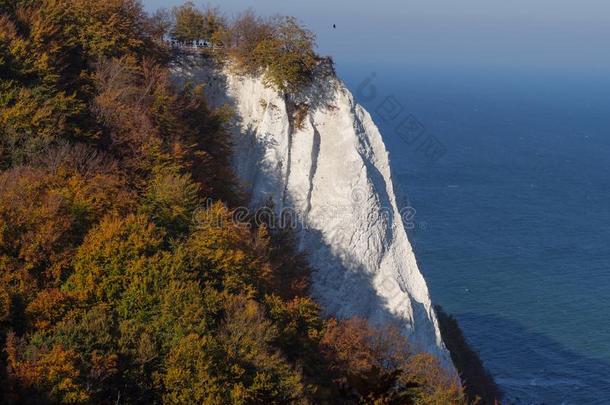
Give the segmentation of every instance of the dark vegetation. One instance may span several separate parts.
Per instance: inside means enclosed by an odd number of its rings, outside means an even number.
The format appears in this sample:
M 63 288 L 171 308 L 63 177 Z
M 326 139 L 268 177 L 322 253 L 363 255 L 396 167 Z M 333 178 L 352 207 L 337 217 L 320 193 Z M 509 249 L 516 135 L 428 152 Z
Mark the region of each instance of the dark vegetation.
M 442 310 L 441 306 L 436 306 L 435 309 L 438 319 L 441 333 L 446 346 L 450 353 L 453 362 L 461 376 L 467 398 L 472 402 L 479 401 L 479 403 L 492 405 L 498 403 L 502 396 L 500 389 L 484 366 L 478 355 L 468 344 L 455 318 Z
M 232 68 L 242 74 L 264 74 L 266 83 L 285 93 L 296 93 L 309 83 L 315 68 L 321 60 L 314 52 L 315 34 L 299 25 L 295 18 L 291 17 L 276 16 L 265 18 L 258 16 L 251 10 L 245 11 L 231 20 L 227 19 L 216 8 L 198 9 L 193 3 L 189 2 L 170 10 L 161 10 L 156 12 L 152 19 L 157 37 L 169 37 L 184 44 L 191 44 L 195 41 L 205 41 L 215 48 L 208 55 L 222 62 L 230 62 Z
M 157 38 L 168 28 L 188 38 L 191 26 L 166 24 L 163 12 L 149 18 L 135 0 L 0 0 L 0 347 L 0 403 L 159 403 L 254 404 L 297 403 L 464 404 L 461 387 L 427 354 L 413 354 L 404 338 L 392 328 L 376 329 L 359 319 L 324 319 L 317 303 L 308 296 L 308 270 L 305 258 L 296 251 L 290 234 L 233 220 L 232 209 L 244 201 L 230 167 L 231 144 L 223 128 L 225 115 L 207 108 L 200 86 L 174 87 L 167 67 L 172 56 Z M 270 69 L 269 80 L 280 88 L 297 86 L 312 60 L 311 35 L 289 18 L 263 22 L 249 12 L 229 24 L 214 14 L 227 40 L 226 55 L 244 70 Z M 203 30 L 213 26 L 208 15 Z M 261 29 L 273 31 L 271 36 L 259 34 Z M 198 12 L 187 21 L 200 21 Z

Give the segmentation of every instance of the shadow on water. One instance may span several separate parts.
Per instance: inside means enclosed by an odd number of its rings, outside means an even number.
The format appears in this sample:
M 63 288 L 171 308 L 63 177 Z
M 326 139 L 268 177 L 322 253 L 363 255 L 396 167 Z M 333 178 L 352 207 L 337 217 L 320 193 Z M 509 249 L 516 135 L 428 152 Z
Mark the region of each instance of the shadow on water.
M 559 343 L 550 339 L 544 335 L 530 330 L 516 322 L 494 315 L 470 313 L 461 313 L 456 316 L 463 330 L 467 331 L 468 339 L 473 347 L 477 349 L 486 366 L 504 393 L 504 400 L 510 404 L 572 404 L 579 405 L 608 403 L 610 399 L 610 364 L 603 361 L 586 357 L 565 348 Z

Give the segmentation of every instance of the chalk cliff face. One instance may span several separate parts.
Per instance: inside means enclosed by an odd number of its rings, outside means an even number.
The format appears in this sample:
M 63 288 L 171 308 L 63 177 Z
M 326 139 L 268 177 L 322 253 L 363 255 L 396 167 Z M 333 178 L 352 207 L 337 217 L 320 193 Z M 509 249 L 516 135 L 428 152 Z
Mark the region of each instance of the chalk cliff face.
M 342 317 L 357 315 L 376 323 L 396 322 L 410 339 L 417 349 L 437 354 L 446 365 L 450 365 L 449 357 L 442 341 L 426 283 L 419 269 L 402 221 L 412 213 L 408 210 L 399 211 L 394 194 L 388 156 L 382 137 L 367 111 L 357 104 L 349 91 L 327 66 L 321 65 L 312 85 L 299 98 L 287 98 L 265 84 L 261 77 L 245 77 L 230 73 L 228 69 L 216 70 L 191 61 L 175 68 L 176 78 L 205 84 L 210 102 L 213 106 L 230 105 L 236 114 L 231 128 L 234 145 L 234 166 L 237 174 L 252 196 L 252 209 L 272 201 L 274 209 L 288 214 L 297 227 L 301 248 L 309 254 L 310 264 L 314 270 L 312 292 L 327 313 Z

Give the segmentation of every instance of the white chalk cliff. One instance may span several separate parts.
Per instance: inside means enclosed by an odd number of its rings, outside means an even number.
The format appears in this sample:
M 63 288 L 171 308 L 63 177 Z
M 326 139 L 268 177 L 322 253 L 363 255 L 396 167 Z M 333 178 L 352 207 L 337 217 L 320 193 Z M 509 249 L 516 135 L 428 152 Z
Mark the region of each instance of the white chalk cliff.
M 252 208 L 256 208 L 272 199 L 275 209 L 289 211 L 299 220 L 300 248 L 308 253 L 313 271 L 312 295 L 320 302 L 327 313 L 341 317 L 357 315 L 376 323 L 397 322 L 418 350 L 434 353 L 447 365 L 451 364 L 441 337 L 425 280 L 420 272 L 399 211 L 394 193 L 388 155 L 381 135 L 367 111 L 355 102 L 351 93 L 332 71 L 321 66 L 312 85 L 298 98 L 289 100 L 272 88 L 265 86 L 261 77 L 245 77 L 187 60 L 173 70 L 177 78 L 204 84 L 212 106 L 230 105 L 236 114 L 231 130 L 234 144 L 234 166 L 238 176 L 252 196 Z

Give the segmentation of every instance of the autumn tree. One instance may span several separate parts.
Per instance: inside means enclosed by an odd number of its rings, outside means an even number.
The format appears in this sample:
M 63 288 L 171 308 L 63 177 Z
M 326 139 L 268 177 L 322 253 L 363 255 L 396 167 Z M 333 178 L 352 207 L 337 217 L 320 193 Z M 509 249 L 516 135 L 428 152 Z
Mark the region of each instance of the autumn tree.
M 205 38 L 207 31 L 206 19 L 204 13 L 197 8 L 195 6 L 192 2 L 187 2 L 182 5 L 174 7 L 172 10 L 174 21 L 174 26 L 172 32 L 172 37 L 179 41 L 188 42 Z
M 412 354 L 406 341 L 393 329 L 376 329 L 362 320 L 326 320 L 318 303 L 309 295 L 310 269 L 294 235 L 248 218 L 236 218 L 234 209 L 247 203 L 233 172 L 231 142 L 225 125 L 231 117 L 229 109 L 212 109 L 206 102 L 204 86 L 174 83 L 170 69 L 171 56 L 157 42 L 172 22 L 163 13 L 149 19 L 137 0 L 0 1 L 0 403 L 262 403 L 461 403 L 461 390 L 432 357 Z M 177 35 L 184 40 L 202 38 L 223 41 L 230 66 L 245 74 L 264 74 L 268 84 L 286 93 L 302 91 L 316 66 L 312 35 L 290 18 L 263 19 L 248 11 L 229 24 L 216 9 L 198 10 L 189 3 L 175 9 Z
M 182 235 L 186 233 L 194 223 L 194 217 L 197 209 L 203 206 L 200 196 L 200 188 L 198 184 L 194 182 L 188 174 L 180 174 L 168 171 L 162 172 L 154 173 L 148 184 L 143 203 L 143 209 L 155 222 L 165 229 L 172 235 Z
M 404 366 L 402 373 L 399 380 L 401 384 L 413 386 L 412 392 L 418 404 L 427 405 L 445 404 L 452 405 L 465 405 L 468 403 L 458 377 L 447 371 L 440 363 L 436 357 L 428 353 L 419 353 L 410 357 Z
M 171 31 L 174 24 L 174 16 L 171 10 L 164 8 L 160 8 L 153 13 L 148 20 L 149 29 L 153 37 L 159 39 L 163 39 L 165 35 L 171 34 Z
M 198 402 L 244 404 L 297 403 L 305 403 L 303 394 L 304 388 L 299 374 L 272 345 L 277 336 L 277 331 L 271 322 L 265 316 L 260 306 L 253 301 L 237 297 L 230 301 L 227 308 L 225 318 L 220 327 L 217 340 L 193 335 L 187 336 L 170 355 L 170 364 L 166 377 L 166 383 L 170 388 L 166 398 L 173 403 L 188 403 L 194 399 Z M 187 363 L 190 367 L 184 368 Z
M 295 93 L 301 90 L 311 79 L 316 63 L 316 57 L 313 50 L 315 37 L 311 31 L 301 27 L 293 17 L 276 17 L 272 22 L 273 31 L 271 36 L 259 42 L 254 51 L 256 58 L 260 60 L 265 69 L 265 78 L 267 83 L 274 86 L 279 90 L 286 93 Z
M 222 39 L 222 34 L 226 31 L 227 27 L 227 20 L 218 8 L 209 6 L 203 10 L 205 23 L 204 28 L 204 39 L 212 41 L 212 45 L 223 46 Z
M 247 10 L 236 17 L 224 35 L 223 38 L 229 56 L 234 62 L 238 70 L 243 73 L 250 74 L 257 74 L 263 67 L 262 63 L 255 51 L 258 45 L 272 36 L 273 32 L 273 27 L 268 21 L 258 16 L 251 10 Z

